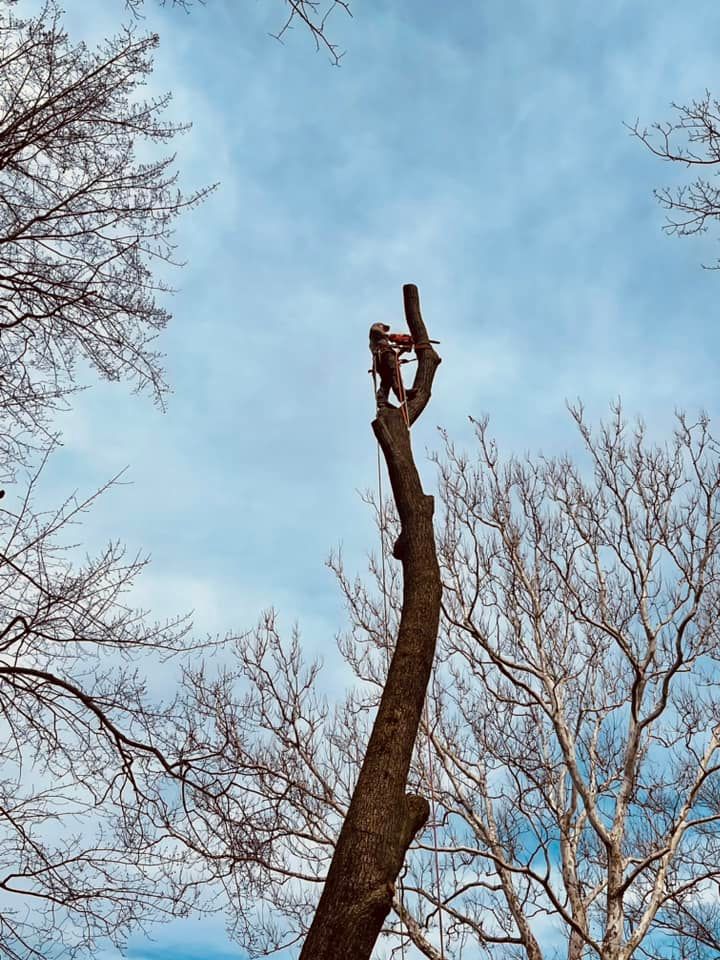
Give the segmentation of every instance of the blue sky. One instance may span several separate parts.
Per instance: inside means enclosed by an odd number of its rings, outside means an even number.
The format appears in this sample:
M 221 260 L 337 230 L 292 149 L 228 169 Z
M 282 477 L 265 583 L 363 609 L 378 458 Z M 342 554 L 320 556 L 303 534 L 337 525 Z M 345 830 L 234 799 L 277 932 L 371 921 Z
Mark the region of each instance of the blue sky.
M 427 322 L 443 356 L 432 405 L 413 433 L 416 452 L 437 446 L 435 426 L 441 423 L 460 442 L 467 436 L 467 415 L 489 413 L 500 444 L 507 450 L 558 453 L 577 446 L 564 403 L 581 397 L 595 418 L 618 396 L 661 437 L 670 431 L 674 408 L 718 410 L 718 274 L 700 268 L 720 255 L 716 235 L 684 241 L 666 237 L 651 187 L 679 181 L 686 172 L 663 165 L 627 134 L 622 121 L 668 119 L 670 100 L 684 101 L 716 87 L 719 12 L 708 0 L 693 4 L 691 16 L 669 2 L 562 0 L 553 4 L 356 0 L 352 21 L 336 13 L 330 31 L 348 54 L 335 70 L 299 28 L 281 45 L 267 37 L 283 20 L 280 0 L 251 3 L 211 0 L 188 16 L 147 2 L 147 26 L 162 35 L 151 90 L 173 89 L 172 117 L 195 124 L 176 146 L 184 183 L 189 188 L 220 180 L 219 190 L 182 221 L 177 238 L 186 267 L 174 276 L 173 321 L 162 340 L 174 393 L 164 416 L 120 385 L 93 386 L 61 422 L 65 442 L 45 480 L 48 499 L 78 489 L 87 492 L 127 465 L 129 483 L 110 492 L 87 518 L 83 539 L 90 549 L 118 536 L 154 559 L 138 587 L 137 600 L 162 617 L 194 607 L 197 630 L 211 633 L 250 628 L 263 608 L 275 604 L 286 626 L 299 621 L 308 652 L 325 656 L 330 671 L 339 671 L 333 636 L 344 625 L 340 597 L 323 560 L 342 541 L 349 566 L 361 567 L 375 544 L 375 528 L 357 493 L 376 482 L 366 328 L 376 320 L 402 324 L 402 283 L 417 282 Z M 132 960 L 215 960 L 236 954 L 218 921 L 188 921 L 157 929 L 155 943 L 133 940 Z M 70 34 L 94 42 L 124 18 L 123 1 L 64 0 Z M 426 463 L 422 470 L 432 490 L 433 469 Z

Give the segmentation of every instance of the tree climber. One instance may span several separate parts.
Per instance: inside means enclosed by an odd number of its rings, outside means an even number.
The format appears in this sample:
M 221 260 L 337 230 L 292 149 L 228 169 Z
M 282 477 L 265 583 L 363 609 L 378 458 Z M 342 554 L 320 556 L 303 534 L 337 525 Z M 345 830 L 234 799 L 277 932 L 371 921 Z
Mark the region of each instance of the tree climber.
M 380 385 L 376 392 L 378 406 L 387 405 L 391 388 L 401 404 L 411 397 L 412 391 L 405 391 L 402 385 L 400 371 L 400 364 L 406 362 L 400 359 L 401 355 L 414 349 L 413 341 L 409 334 L 391 334 L 389 325 L 378 322 L 370 326 L 369 339 L 369 346 L 373 359 L 372 371 L 374 378 L 379 376 Z

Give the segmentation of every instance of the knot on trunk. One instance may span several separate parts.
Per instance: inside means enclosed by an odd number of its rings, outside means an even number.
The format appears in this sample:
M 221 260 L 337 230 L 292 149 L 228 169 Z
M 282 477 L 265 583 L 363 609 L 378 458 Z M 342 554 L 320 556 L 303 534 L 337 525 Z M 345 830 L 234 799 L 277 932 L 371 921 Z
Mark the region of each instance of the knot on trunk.
M 402 859 L 415 836 L 428 820 L 430 813 L 430 806 L 427 799 L 418 795 L 406 794 L 404 799 L 405 803 L 405 816 L 400 841 L 402 845 Z
M 364 924 L 375 922 L 382 925 L 392 906 L 392 902 L 395 892 L 395 885 L 391 880 L 383 883 L 376 888 L 369 891 L 350 907 L 348 919 Z

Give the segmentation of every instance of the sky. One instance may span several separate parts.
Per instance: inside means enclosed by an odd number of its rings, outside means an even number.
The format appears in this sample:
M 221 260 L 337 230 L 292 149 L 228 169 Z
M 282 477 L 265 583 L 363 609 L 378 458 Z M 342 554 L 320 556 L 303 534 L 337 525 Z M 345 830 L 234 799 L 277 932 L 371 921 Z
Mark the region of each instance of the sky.
M 324 564 L 330 550 L 342 543 L 349 569 L 362 569 L 378 535 L 359 494 L 376 483 L 367 328 L 378 319 L 402 329 L 402 283 L 417 283 L 426 321 L 443 359 L 431 405 L 412 433 L 428 491 L 435 479 L 425 452 L 439 447 L 438 424 L 461 444 L 469 440 L 468 416 L 488 415 L 503 451 L 558 454 L 579 448 L 565 405 L 580 398 L 594 421 L 620 396 L 630 417 L 641 416 L 659 439 L 670 434 L 675 409 L 719 411 L 717 309 L 720 274 L 701 268 L 720 256 L 720 228 L 694 240 L 667 237 L 652 188 L 683 181 L 686 170 L 663 165 L 622 124 L 670 119 L 672 101 L 683 103 L 716 84 L 719 11 L 709 0 L 698 0 L 690 11 L 670 2 L 565 0 L 436 4 L 427 0 L 355 0 L 352 20 L 338 11 L 329 22 L 330 35 L 346 53 L 337 69 L 299 28 L 282 45 L 268 36 L 282 24 L 281 0 L 246 3 L 211 0 L 188 15 L 147 0 L 145 26 L 162 37 L 149 92 L 173 90 L 170 117 L 194 124 L 175 147 L 185 188 L 220 182 L 205 204 L 185 215 L 177 232 L 178 254 L 188 264 L 171 278 L 178 291 L 167 304 L 174 318 L 161 340 L 174 393 L 164 414 L 122 385 L 92 385 L 59 424 L 65 440 L 44 481 L 48 499 L 93 489 L 127 466 L 126 483 L 104 495 L 86 521 L 82 540 L 90 551 L 114 537 L 153 557 L 135 598 L 160 618 L 193 609 L 198 633 L 238 632 L 253 626 L 264 607 L 275 606 L 286 629 L 299 622 L 307 653 L 326 659 L 326 677 L 343 676 L 334 641 L 344 624 L 341 596 Z M 218 920 L 177 922 L 131 942 L 131 960 L 215 960 L 238 955 Z M 94 43 L 127 19 L 122 0 L 63 0 L 70 36 Z

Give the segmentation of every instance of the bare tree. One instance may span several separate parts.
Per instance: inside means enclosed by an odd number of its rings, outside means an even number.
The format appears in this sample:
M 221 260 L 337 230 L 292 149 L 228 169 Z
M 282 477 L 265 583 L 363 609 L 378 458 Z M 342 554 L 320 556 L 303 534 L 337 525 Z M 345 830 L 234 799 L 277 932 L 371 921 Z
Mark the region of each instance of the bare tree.
M 44 957 L 49 943 L 54 957 L 92 955 L 107 939 L 121 946 L 132 928 L 203 905 L 203 885 L 216 877 L 259 901 L 258 872 L 278 843 L 282 824 L 272 807 L 254 804 L 256 770 L 243 797 L 235 788 L 240 779 L 228 741 L 241 743 L 251 706 L 224 697 L 226 678 L 213 678 L 202 665 L 203 643 L 192 641 L 186 620 L 157 625 L 128 604 L 125 596 L 144 563 L 111 543 L 99 557 L 80 559 L 67 534 L 94 499 L 70 500 L 51 513 L 40 512 L 34 499 L 43 464 L 53 447 L 54 415 L 78 386 L 76 368 L 84 360 L 109 379 L 129 379 L 162 403 L 166 388 L 154 339 L 169 317 L 157 296 L 166 290 L 157 268 L 173 262 L 172 226 L 178 213 L 203 199 L 208 190 L 182 195 L 172 159 L 139 159 L 138 149 L 167 142 L 183 128 L 161 120 L 169 96 L 147 102 L 138 94 L 151 68 L 156 39 L 125 28 L 95 51 L 69 42 L 56 4 L 48 3 L 36 17 L 17 17 L 11 0 L 0 0 L 0 476 L 16 481 L 0 511 L 0 743 L 4 759 L 0 791 L 0 953 L 14 960 Z M 173 695 L 165 703 L 148 691 L 147 675 L 171 670 Z
M 608 960 L 716 956 L 720 946 L 720 674 L 718 670 L 718 616 L 720 609 L 720 450 L 704 417 L 694 424 L 682 416 L 669 443 L 650 444 L 641 425 L 629 430 L 619 412 L 595 434 L 575 412 L 588 459 L 582 470 L 567 458 L 502 459 L 483 422 L 476 423 L 477 451 L 472 459 L 447 441 L 445 456 L 438 459 L 443 517 L 438 536 L 444 600 L 429 722 L 420 726 L 431 743 L 439 808 L 439 845 L 428 829 L 410 846 L 404 883 L 393 892 L 393 913 L 385 922 L 389 948 L 398 950 L 401 939 L 429 958 L 479 951 L 534 960 L 562 952 L 571 960 L 593 955 Z M 246 648 L 243 669 L 253 691 L 247 704 L 252 727 L 266 729 L 261 752 L 248 734 L 241 749 L 233 743 L 238 769 L 262 771 L 255 788 L 278 813 L 284 831 L 266 851 L 261 888 L 274 917 L 270 925 L 262 907 L 241 921 L 255 934 L 257 950 L 268 946 L 271 927 L 277 943 L 283 915 L 288 939 L 306 929 L 331 852 L 335 825 L 344 818 L 369 721 L 384 688 L 386 650 L 381 571 L 375 563 L 371 586 L 348 577 L 334 560 L 353 623 L 340 648 L 360 681 L 347 700 L 332 707 L 317 699 L 313 668 L 304 674 L 295 648 L 291 668 L 280 639 Z M 424 750 L 417 750 L 410 774 L 411 790 L 425 793 L 429 774 Z M 385 582 L 393 632 L 401 608 L 397 571 Z M 392 511 L 382 522 L 390 539 L 398 533 Z M 441 864 L 439 898 L 434 873 L 434 852 Z M 438 911 L 444 920 L 445 941 L 439 942 Z
M 698 169 L 699 176 L 692 182 L 672 188 L 666 187 L 654 191 L 655 196 L 667 212 L 666 232 L 680 236 L 688 236 L 705 232 L 710 222 L 720 219 L 720 189 L 709 176 L 717 176 L 720 171 L 711 169 L 720 166 L 720 102 L 706 90 L 704 97 L 686 104 L 671 104 L 676 115 L 674 120 L 654 123 L 650 128 L 640 126 L 639 120 L 628 128 L 656 156 L 663 160 Z
M 404 286 L 405 315 L 418 355 L 418 367 L 404 416 L 399 408 L 382 403 L 372 426 L 386 460 L 399 520 L 392 552 L 403 568 L 402 602 L 393 649 L 372 729 L 350 737 L 332 721 L 314 689 L 318 665 L 303 666 L 297 637 L 285 648 L 270 614 L 254 637 L 237 650 L 238 677 L 229 673 L 210 689 L 201 675 L 194 678 L 208 717 L 228 717 L 242 711 L 242 721 L 227 730 L 226 762 L 236 771 L 234 790 L 222 797 L 223 807 L 207 804 L 208 833 L 216 839 L 212 856 L 217 864 L 227 861 L 226 877 L 232 878 L 240 857 L 227 824 L 244 825 L 257 840 L 252 863 L 243 865 L 255 879 L 252 899 L 236 884 L 229 892 L 237 908 L 237 931 L 246 949 L 272 950 L 304 937 L 303 958 L 369 958 L 392 906 L 398 875 L 412 839 L 428 818 L 429 802 L 421 793 L 407 793 L 407 780 L 434 658 L 440 612 L 440 576 L 433 533 L 433 498 L 424 494 L 412 453 L 409 428 L 426 408 L 439 358 L 430 343 L 414 285 Z M 247 693 L 238 712 L 233 691 L 239 677 Z M 289 928 L 277 920 L 280 913 L 292 919 Z M 346 720 L 353 716 L 353 700 L 346 707 Z M 312 909 L 315 917 L 308 931 L 307 915 Z M 314 886 L 324 887 L 318 902 Z M 389 649 L 383 632 L 383 649 Z
M 76 361 L 84 357 L 104 378 L 129 378 L 161 402 L 166 388 L 154 339 L 169 317 L 156 296 L 167 288 L 151 269 L 173 259 L 172 226 L 177 214 L 205 197 L 207 189 L 184 196 L 178 188 L 172 157 L 142 162 L 136 155 L 139 143 L 167 143 L 181 128 L 161 120 L 170 95 L 147 102 L 136 96 L 150 69 L 157 36 L 141 37 L 125 29 L 95 52 L 71 43 L 62 28 L 58 8 L 50 2 L 37 17 L 20 19 L 5 0 L 0 5 L 0 369 L 0 433 L 5 468 L 47 437 L 50 416 L 74 388 Z
M 328 22 L 331 15 L 339 9 L 352 16 L 349 0 L 326 0 L 322 3 L 317 0 L 282 0 L 285 15 L 280 27 L 273 37 L 282 42 L 286 35 L 298 24 L 308 31 L 311 35 L 317 51 L 324 50 L 329 55 L 332 64 L 338 65 L 344 54 L 336 43 L 332 41 L 328 32 Z M 208 0 L 158 0 L 161 6 L 170 5 L 189 12 L 195 3 L 205 5 Z M 126 0 L 126 5 L 136 16 L 140 16 L 145 0 Z
M 403 567 L 403 599 L 396 644 L 373 726 L 312 923 L 300 956 L 313 960 L 336 958 L 339 952 L 349 960 L 369 958 L 392 903 L 397 878 L 410 843 L 429 816 L 429 803 L 424 797 L 406 793 L 407 779 L 434 657 L 440 611 L 441 586 L 433 529 L 434 499 L 423 492 L 411 448 L 409 429 L 428 404 L 435 371 L 440 361 L 429 340 L 420 310 L 417 288 L 412 284 L 403 288 L 406 320 L 418 355 L 418 367 L 404 412 L 388 404 L 380 406 L 372 428 L 385 458 L 401 528 L 392 553 Z
M 194 805 L 219 804 L 232 775 L 224 765 L 216 724 L 203 724 L 183 654 L 197 662 L 206 644 L 192 642 L 186 620 L 157 624 L 127 604 L 125 595 L 144 564 L 113 542 L 98 557 L 79 559 L 68 533 L 94 499 L 68 501 L 49 513 L 37 508 L 36 492 L 43 465 L 52 448 L 52 414 L 76 386 L 75 365 L 82 357 L 108 378 L 128 377 L 162 403 L 165 386 L 152 339 L 168 318 L 155 296 L 163 287 L 150 268 L 172 260 L 171 226 L 176 215 L 206 193 L 180 194 L 171 159 L 139 161 L 135 151 L 140 142 L 166 142 L 180 129 L 159 119 L 167 98 L 146 103 L 136 95 L 150 68 L 155 40 L 124 31 L 95 52 L 71 44 L 62 29 L 58 9 L 50 3 L 34 18 L 18 19 L 4 1 L 0 5 L 0 421 L 2 476 L 16 480 L 0 511 L 0 741 L 3 763 L 0 781 L 0 954 L 11 959 L 38 957 L 89 954 L 107 939 L 121 946 L 129 931 L 144 922 L 188 911 L 209 875 L 205 846 L 198 847 Z M 176 675 L 175 693 L 166 703 L 149 694 L 146 676 L 159 667 Z
M 187 662 L 188 654 L 196 663 L 210 643 L 192 642 L 187 619 L 155 624 L 141 611 L 129 607 L 124 597 L 145 563 L 141 558 L 126 558 L 120 545 L 112 543 L 98 556 L 76 565 L 68 554 L 68 533 L 93 502 L 70 499 L 57 510 L 42 513 L 34 504 L 39 472 L 32 477 L 18 508 L 0 508 L 0 750 L 4 759 L 0 781 L 0 954 L 14 960 L 47 956 L 45 945 L 53 943 L 52 956 L 93 954 L 109 941 L 121 947 L 130 930 L 202 905 L 202 888 L 212 875 L 203 850 L 196 843 L 195 805 L 218 804 L 234 773 L 225 767 L 215 725 L 209 728 L 195 708 L 196 697 Z M 174 692 L 165 703 L 148 691 L 147 675 L 160 665 L 174 680 Z
M 662 957 L 698 944 L 690 925 L 672 933 L 665 919 L 681 906 L 698 919 L 720 868 L 717 790 L 720 683 L 716 664 L 720 561 L 720 477 L 717 447 L 705 418 L 693 425 L 681 417 L 673 440 L 660 448 L 647 443 L 642 426 L 628 432 L 620 413 L 594 437 L 577 409 L 574 413 L 591 463 L 586 477 L 567 459 L 501 463 L 484 424 L 478 424 L 479 464 L 473 467 L 449 445 L 441 478 L 448 530 L 441 546 L 445 592 L 445 660 L 456 682 L 446 692 L 454 719 L 441 722 L 433 735 L 442 763 L 450 807 L 472 830 L 473 840 L 457 852 L 448 844 L 448 864 L 494 875 L 503 908 L 483 924 L 491 938 L 503 933 L 530 958 L 543 953 L 532 923 L 544 914 L 558 926 L 572 959 L 590 951 L 610 960 L 641 952 Z M 472 697 L 470 677 L 480 678 L 482 696 Z M 468 897 L 476 919 L 484 898 Z M 463 916 L 462 895 L 452 908 Z

